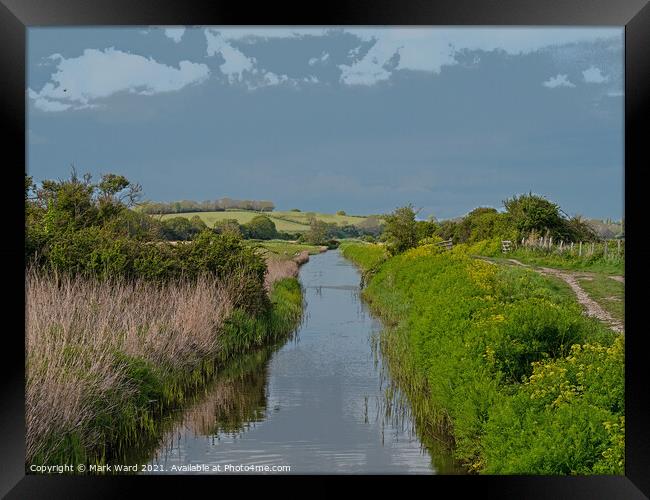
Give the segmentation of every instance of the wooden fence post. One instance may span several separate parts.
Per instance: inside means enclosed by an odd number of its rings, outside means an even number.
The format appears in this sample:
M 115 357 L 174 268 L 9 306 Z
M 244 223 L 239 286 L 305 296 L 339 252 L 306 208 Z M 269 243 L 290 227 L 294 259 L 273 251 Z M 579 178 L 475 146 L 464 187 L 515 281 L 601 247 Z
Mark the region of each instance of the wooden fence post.
M 607 257 L 608 251 L 608 240 L 605 240 L 604 245 L 604 256 Z
M 621 240 L 619 238 L 617 241 L 617 256 L 621 255 L 620 254 L 620 244 Z
M 579 248 L 579 257 L 581 257 L 582 253 L 582 241 L 580 241 Z
M 595 247 L 595 243 L 593 242 L 592 241 L 591 247 L 591 251 L 590 255 L 592 255 L 593 257 Z

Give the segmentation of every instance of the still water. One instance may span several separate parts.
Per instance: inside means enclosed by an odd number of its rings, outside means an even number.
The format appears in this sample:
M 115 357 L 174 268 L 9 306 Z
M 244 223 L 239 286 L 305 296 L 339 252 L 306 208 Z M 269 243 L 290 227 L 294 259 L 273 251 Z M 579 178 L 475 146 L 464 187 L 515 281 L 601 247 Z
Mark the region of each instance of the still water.
M 383 368 L 380 355 L 375 347 L 381 324 L 373 318 L 360 298 L 360 274 L 337 250 L 311 257 L 299 272 L 305 295 L 304 318 L 294 337 L 283 345 L 264 349 L 238 359 L 221 372 L 203 395 L 174 419 L 175 423 L 149 462 L 158 472 L 173 473 L 181 466 L 228 466 L 251 465 L 290 466 L 290 473 L 315 474 L 348 473 L 386 474 L 395 473 L 448 473 L 449 458 L 426 449 L 419 440 L 404 397 L 396 397 L 389 377 Z

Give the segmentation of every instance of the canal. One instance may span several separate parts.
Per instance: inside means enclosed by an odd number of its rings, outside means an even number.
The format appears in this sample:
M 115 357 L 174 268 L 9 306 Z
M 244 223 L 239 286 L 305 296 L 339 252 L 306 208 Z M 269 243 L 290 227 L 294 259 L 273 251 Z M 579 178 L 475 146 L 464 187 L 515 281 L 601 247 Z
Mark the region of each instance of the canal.
M 235 360 L 220 373 L 201 396 L 173 418 L 174 423 L 149 461 L 153 472 L 173 473 L 203 466 L 213 471 L 212 466 L 219 465 L 224 472 L 238 472 L 247 466 L 272 466 L 290 466 L 290 473 L 307 474 L 355 473 L 378 474 L 417 473 L 421 474 L 454 473 L 454 466 L 445 451 L 427 449 L 422 444 L 411 417 L 408 401 L 391 381 L 377 348 L 381 325 L 370 313 L 360 297 L 360 275 L 357 269 L 337 251 L 329 251 L 312 257 L 301 269 L 299 278 L 306 294 L 304 317 L 294 336 L 283 345 L 265 348 Z

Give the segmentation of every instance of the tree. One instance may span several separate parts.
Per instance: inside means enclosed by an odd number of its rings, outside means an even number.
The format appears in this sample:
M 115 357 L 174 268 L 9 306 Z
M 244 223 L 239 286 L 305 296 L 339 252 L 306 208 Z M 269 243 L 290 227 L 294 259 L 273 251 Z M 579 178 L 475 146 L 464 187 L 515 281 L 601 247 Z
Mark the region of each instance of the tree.
M 357 228 L 364 234 L 370 235 L 374 237 L 379 235 L 381 232 L 381 224 L 379 219 L 375 216 L 369 216 L 359 223 L 357 224 Z
M 585 219 L 581 215 L 576 215 L 565 222 L 569 231 L 571 240 L 576 241 L 594 241 L 599 239 L 599 237 L 605 237 L 603 238 L 613 237 L 614 233 L 607 228 L 603 228 L 603 232 L 599 235 L 598 229 L 594 227 Z
M 125 176 L 108 173 L 102 176 L 101 180 L 96 187 L 98 192 L 97 201 L 98 199 L 99 216 L 103 219 L 109 219 L 119 213 L 125 208 L 134 206 L 139 200 L 141 196 L 142 189 L 139 184 L 131 183 Z
M 502 202 L 511 218 L 513 223 L 518 232 L 518 237 L 526 237 L 533 231 L 545 234 L 546 233 L 556 238 L 564 236 L 567 237 L 566 230 L 567 229 L 563 219 L 560 214 L 560 210 L 558 205 L 540 196 L 531 193 L 513 197 Z
M 310 224 L 310 229 L 305 233 L 303 238 L 306 243 L 314 245 L 326 245 L 329 238 L 328 224 L 316 218 L 312 218 Z
M 277 230 L 275 224 L 269 217 L 262 215 L 258 215 L 252 219 L 249 223 L 245 225 L 245 230 L 249 238 L 266 240 L 275 238 L 277 235 Z
M 416 225 L 417 239 L 419 241 L 433 236 L 438 228 L 438 226 L 434 219 L 430 219 L 426 221 L 416 221 Z
M 230 234 L 241 237 L 242 235 L 242 230 L 240 225 L 237 219 L 223 219 L 215 222 L 213 228 L 216 233 L 221 234 Z
M 347 215 L 346 214 L 346 212 L 344 210 L 340 210 L 336 212 L 336 215 L 343 216 Z
M 259 203 L 260 211 L 265 212 L 272 212 L 275 208 L 275 206 L 273 202 L 266 200 L 262 200 L 257 203 Z
M 193 236 L 199 232 L 190 220 L 184 217 L 179 216 L 169 218 L 163 221 L 163 235 L 167 240 L 174 241 L 179 240 L 183 241 L 190 240 Z
M 389 252 L 393 255 L 403 252 L 408 249 L 416 247 L 418 241 L 417 234 L 416 213 L 411 204 L 398 208 L 390 214 L 384 217 L 385 222 L 384 227 L 383 236 L 387 243 Z

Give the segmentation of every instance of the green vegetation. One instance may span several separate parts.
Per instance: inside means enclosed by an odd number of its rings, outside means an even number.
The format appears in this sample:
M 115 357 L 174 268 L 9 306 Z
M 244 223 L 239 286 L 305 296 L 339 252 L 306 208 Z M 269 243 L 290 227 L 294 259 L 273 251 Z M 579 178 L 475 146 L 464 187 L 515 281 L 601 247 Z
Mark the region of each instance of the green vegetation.
M 193 212 L 204 212 L 221 211 L 237 209 L 261 212 L 269 212 L 273 211 L 275 207 L 273 202 L 265 200 L 239 200 L 228 198 L 221 198 L 214 200 L 208 200 L 200 202 L 192 200 L 181 200 L 167 203 L 148 201 L 139 204 L 138 210 L 147 214 L 175 214 Z
M 252 218 L 250 222 L 243 226 L 244 232 L 247 238 L 265 240 L 270 240 L 278 237 L 278 233 L 275 224 L 268 216 L 259 215 L 253 218 Z
M 297 209 L 293 209 L 288 211 L 281 211 L 265 212 L 263 215 L 270 218 L 275 224 L 278 231 L 290 233 L 302 233 L 307 232 L 310 228 L 310 218 L 315 218 L 329 224 L 333 223 L 339 226 L 347 226 L 345 225 L 357 226 L 366 221 L 367 217 L 345 215 L 339 214 L 331 214 L 308 212 L 303 212 Z M 159 216 L 161 220 L 179 216 L 189 218 L 197 216 L 206 223 L 207 227 L 213 227 L 216 222 L 228 219 L 234 219 L 240 224 L 247 224 L 255 217 L 260 215 L 259 212 L 244 210 L 227 210 L 225 211 L 210 211 L 193 213 L 191 212 L 179 214 L 168 214 Z M 372 218 L 372 222 L 380 219 Z
M 328 226 L 325 222 L 315 218 L 313 218 L 310 223 L 310 226 L 308 231 L 302 235 L 302 241 L 308 244 L 313 245 L 326 245 L 328 241 L 329 237 Z
M 190 240 L 199 233 L 207 229 L 206 225 L 198 216 L 194 216 L 190 219 L 183 217 L 172 217 L 167 219 L 162 222 L 162 233 L 165 239 L 172 241 L 184 240 Z
M 447 251 L 434 244 L 426 244 L 380 262 L 384 249 L 377 245 L 347 244 L 342 253 L 365 269 L 376 269 L 363 293 L 373 310 L 389 325 L 382 338 L 382 348 L 394 379 L 401 382 L 409 395 L 420 431 L 447 435 L 457 459 L 473 472 L 515 474 L 623 474 L 624 411 L 623 338 L 582 313 L 580 307 L 562 285 L 525 268 L 500 266 L 473 258 L 466 244 Z
M 226 220 L 233 220 L 242 225 L 250 223 L 256 217 L 260 215 L 260 212 L 239 210 L 229 210 L 227 211 L 187 213 L 179 215 L 186 218 L 197 216 L 203 220 L 208 227 L 213 228 L 216 224 Z M 293 233 L 300 233 L 308 230 L 308 225 L 301 222 L 295 222 L 278 217 L 282 212 L 267 212 L 264 215 L 270 218 L 275 224 L 278 231 Z M 174 214 L 168 214 L 157 216 L 163 221 L 170 218 L 179 216 Z
M 530 193 L 511 197 L 503 201 L 505 212 L 500 212 L 490 207 L 478 207 L 460 219 L 440 221 L 416 221 L 418 240 L 435 235 L 447 240 L 452 239 L 454 243 L 475 243 L 488 239 L 510 240 L 517 246 L 523 239 L 528 240 L 529 245 L 534 244 L 541 236 L 545 241 L 551 238 L 557 242 L 562 241 L 566 243 L 583 241 L 588 242 L 596 241 L 600 238 L 594 227 L 586 220 L 579 216 L 570 217 L 565 214 L 558 205 L 540 196 Z M 398 209 L 391 215 L 396 217 L 399 209 L 405 218 L 408 206 Z
M 352 261 L 364 271 L 369 271 L 374 269 L 388 257 L 388 256 L 385 246 L 372 244 L 361 244 L 353 242 L 344 242 L 339 246 L 344 257 Z
M 583 247 L 583 255 L 579 256 L 576 248 L 572 251 L 567 250 L 559 253 L 557 249 L 517 248 L 507 256 L 527 264 L 579 271 L 587 271 L 608 274 L 624 275 L 625 268 L 624 251 L 619 255 L 616 254 L 616 245 L 610 242 L 608 255 L 604 255 L 603 244 L 594 244 L 594 254 L 587 254 L 587 243 Z
M 415 220 L 416 213 L 411 205 L 399 208 L 385 217 L 385 224 L 382 236 L 387 243 L 387 248 L 390 254 L 394 255 L 405 251 L 416 246 L 420 238 L 418 238 L 417 224 Z

